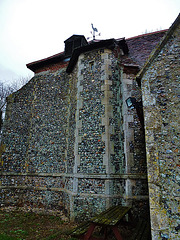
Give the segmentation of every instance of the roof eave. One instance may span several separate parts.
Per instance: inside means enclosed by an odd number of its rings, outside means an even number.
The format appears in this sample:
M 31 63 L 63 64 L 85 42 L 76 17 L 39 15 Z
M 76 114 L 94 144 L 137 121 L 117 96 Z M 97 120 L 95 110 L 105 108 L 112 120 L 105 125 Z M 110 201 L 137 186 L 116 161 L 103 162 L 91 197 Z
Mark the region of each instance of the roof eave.
M 62 53 L 57 54 L 47 58 L 33 62 L 29 63 L 30 64 L 26 64 L 27 68 L 33 71 L 33 72 L 35 71 L 41 67 L 51 64 L 56 63 L 65 59 L 65 55 L 63 51 Z

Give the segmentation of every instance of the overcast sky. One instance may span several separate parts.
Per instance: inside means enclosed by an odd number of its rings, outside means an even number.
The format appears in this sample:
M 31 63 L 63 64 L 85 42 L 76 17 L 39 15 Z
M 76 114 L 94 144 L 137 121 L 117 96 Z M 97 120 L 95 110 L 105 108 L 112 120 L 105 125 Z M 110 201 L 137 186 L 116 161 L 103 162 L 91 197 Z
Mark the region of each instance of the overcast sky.
M 26 64 L 58 53 L 64 50 L 64 40 L 75 34 L 85 35 L 86 38 L 91 36 L 91 22 L 102 35 L 96 39 L 118 38 L 123 37 L 127 38 L 142 34 L 142 33 L 165 29 L 169 28 L 180 12 L 180 0 L 93 0 L 89 1 L 83 0 L 0 0 L 0 81 L 10 82 L 22 76 L 26 77 L 34 74 L 26 68 Z

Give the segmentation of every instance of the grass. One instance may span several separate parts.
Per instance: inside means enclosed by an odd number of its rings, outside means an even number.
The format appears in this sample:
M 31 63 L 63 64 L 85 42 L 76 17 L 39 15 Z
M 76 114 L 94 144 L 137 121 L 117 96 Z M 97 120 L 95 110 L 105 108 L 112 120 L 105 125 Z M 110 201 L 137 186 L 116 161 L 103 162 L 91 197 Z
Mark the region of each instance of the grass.
M 0 234 L 0 240 L 14 240 L 18 238 L 11 237 L 4 234 Z
M 66 233 L 75 226 L 71 223 L 62 221 L 61 217 L 52 215 L 39 214 L 31 212 L 24 212 L 16 210 L 14 211 L 8 212 L 4 210 L 0 210 L 0 240 L 76 240 Z

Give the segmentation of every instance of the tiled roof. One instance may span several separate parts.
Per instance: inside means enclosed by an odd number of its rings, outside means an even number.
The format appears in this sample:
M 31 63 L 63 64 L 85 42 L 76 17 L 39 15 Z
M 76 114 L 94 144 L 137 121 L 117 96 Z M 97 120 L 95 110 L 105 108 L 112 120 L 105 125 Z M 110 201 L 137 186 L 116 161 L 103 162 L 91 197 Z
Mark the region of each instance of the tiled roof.
M 159 53 L 164 46 L 167 42 L 171 36 L 172 34 L 175 30 L 180 24 L 180 13 L 174 22 L 164 36 L 159 42 L 153 50 L 149 56 L 143 67 L 136 77 L 136 79 L 139 85 L 140 85 L 140 81 L 146 71 L 151 64 Z
M 167 31 L 168 30 L 164 30 L 160 31 L 151 33 L 145 34 L 138 36 L 126 39 L 126 42 L 128 46 L 129 50 L 128 58 L 129 58 L 134 62 L 141 67 L 142 67 L 151 53 L 152 51 L 156 46 Z
M 152 51 L 156 46 L 167 31 L 168 30 L 164 30 L 156 32 L 155 32 L 134 37 L 126 39 L 122 38 L 116 40 L 119 42 L 123 42 L 123 41 L 127 44 L 129 51 L 128 55 L 127 52 L 128 50 L 125 51 L 126 55 L 121 59 L 121 63 L 125 65 L 130 65 L 139 66 L 139 68 L 143 68 L 142 67 L 148 58 Z M 63 61 L 65 57 L 64 52 L 63 52 L 56 54 L 47 58 L 32 62 L 26 65 L 27 67 L 33 71 L 38 68 L 51 63 L 55 63 L 59 61 Z M 97 45 L 102 43 L 106 43 L 107 42 L 112 41 L 112 39 L 107 39 L 109 40 L 104 40 L 98 41 L 100 40 L 90 42 L 86 47 L 91 49 Z
M 38 68 L 42 66 L 42 65 L 46 65 L 52 62 L 56 62 L 61 61 L 64 59 L 64 52 L 62 52 L 57 54 L 56 54 L 46 58 L 39 60 L 26 64 L 27 68 L 28 68 L 33 71 Z

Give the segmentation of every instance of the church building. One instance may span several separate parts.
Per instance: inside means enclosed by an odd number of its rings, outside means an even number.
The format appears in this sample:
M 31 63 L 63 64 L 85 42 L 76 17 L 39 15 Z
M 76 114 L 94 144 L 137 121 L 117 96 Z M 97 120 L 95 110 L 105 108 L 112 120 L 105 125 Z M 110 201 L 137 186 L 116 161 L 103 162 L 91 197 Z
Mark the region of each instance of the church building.
M 152 204 L 152 187 L 149 193 L 148 184 L 149 176 L 148 169 L 152 170 L 149 155 L 145 156 L 155 150 L 149 150 L 151 138 L 158 138 L 158 136 L 150 135 L 148 124 L 153 125 L 153 116 L 151 116 L 151 123 L 147 122 L 150 106 L 146 97 L 146 87 L 142 80 L 145 73 L 144 66 L 152 51 L 168 33 L 167 29 L 126 39 L 125 38 L 87 41 L 83 35 L 73 35 L 65 41 L 64 51 L 55 55 L 27 64 L 28 68 L 34 72 L 34 77 L 22 88 L 8 97 L 0 151 L 1 158 L 0 187 L 1 191 L 0 200 L 2 205 L 25 206 L 46 209 L 63 210 L 71 220 L 78 220 L 87 219 L 96 213 L 100 212 L 113 205 L 119 204 L 132 207 L 132 215 L 148 219 L 150 214 L 149 199 Z M 145 119 L 142 106 L 147 106 L 145 110 Z M 136 77 L 139 72 L 143 71 L 142 75 Z

